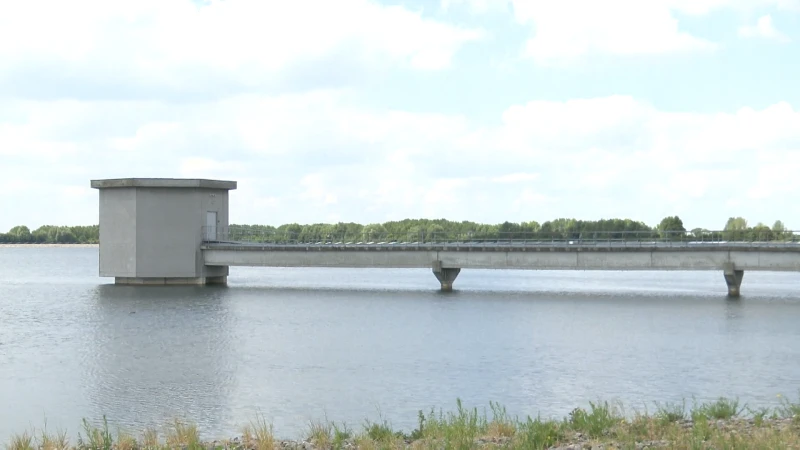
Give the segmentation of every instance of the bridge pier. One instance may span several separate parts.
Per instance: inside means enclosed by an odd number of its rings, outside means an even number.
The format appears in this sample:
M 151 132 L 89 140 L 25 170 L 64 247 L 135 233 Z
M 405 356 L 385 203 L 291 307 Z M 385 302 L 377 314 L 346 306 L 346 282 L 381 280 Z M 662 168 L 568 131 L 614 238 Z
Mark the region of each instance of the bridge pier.
M 442 292 L 451 292 L 452 290 L 453 283 L 457 277 L 460 272 L 461 268 L 443 268 L 441 261 L 435 261 L 432 270 L 434 274 L 440 283 Z
M 744 270 L 736 270 L 733 263 L 726 263 L 724 266 L 724 276 L 728 289 L 728 297 L 740 297 L 740 289 L 741 283 L 743 278 Z

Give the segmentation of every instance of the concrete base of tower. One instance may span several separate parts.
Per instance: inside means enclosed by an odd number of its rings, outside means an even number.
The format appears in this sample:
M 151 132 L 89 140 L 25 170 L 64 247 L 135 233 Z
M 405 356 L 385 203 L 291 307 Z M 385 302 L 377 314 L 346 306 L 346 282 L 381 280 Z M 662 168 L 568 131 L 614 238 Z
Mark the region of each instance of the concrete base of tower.
M 227 276 L 215 276 L 213 277 L 115 277 L 115 285 L 144 285 L 153 286 L 176 285 L 209 285 L 213 284 L 220 285 L 227 285 Z

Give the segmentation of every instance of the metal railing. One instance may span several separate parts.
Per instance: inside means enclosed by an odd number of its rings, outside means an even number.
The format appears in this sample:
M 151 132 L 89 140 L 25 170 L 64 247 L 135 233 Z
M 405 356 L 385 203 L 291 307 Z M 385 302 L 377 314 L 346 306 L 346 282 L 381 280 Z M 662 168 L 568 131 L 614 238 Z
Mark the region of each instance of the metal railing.
M 211 244 L 240 244 L 292 246 L 453 246 L 465 247 L 484 246 L 527 246 L 534 247 L 557 246 L 630 247 L 693 247 L 697 246 L 778 247 L 795 247 L 800 245 L 800 232 L 755 230 L 739 231 L 704 231 L 700 233 L 645 231 L 587 231 L 487 232 L 475 231 L 454 233 L 450 232 L 413 232 L 397 233 L 362 231 L 357 233 L 327 233 L 265 229 L 234 225 L 227 227 L 202 227 L 203 242 Z

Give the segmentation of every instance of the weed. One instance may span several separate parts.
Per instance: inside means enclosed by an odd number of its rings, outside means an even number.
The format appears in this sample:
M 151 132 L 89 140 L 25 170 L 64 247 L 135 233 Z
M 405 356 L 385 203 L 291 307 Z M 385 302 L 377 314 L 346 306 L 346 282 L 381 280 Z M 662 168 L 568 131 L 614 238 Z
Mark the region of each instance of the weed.
M 708 422 L 708 418 L 705 416 L 699 416 L 694 422 L 692 428 L 692 434 L 696 441 L 705 442 L 711 435 L 712 430 Z
M 47 431 L 47 422 L 45 418 L 45 423 L 41 433 L 40 434 L 38 440 L 38 448 L 41 450 L 65 450 L 69 448 L 69 440 L 66 431 L 60 430 L 53 434 L 49 434 Z
M 491 437 L 509 438 L 515 435 L 517 428 L 516 421 L 509 417 L 505 408 L 496 403 L 490 402 L 490 407 L 492 411 L 492 419 L 488 423 L 486 434 Z
M 118 450 L 137 450 L 139 446 L 135 438 L 131 435 L 122 431 L 118 431 L 116 444 L 115 449 Z
M 103 427 L 99 428 L 91 425 L 87 419 L 83 418 L 83 428 L 86 435 L 86 439 L 78 432 L 78 446 L 84 449 L 91 450 L 112 450 L 114 443 L 111 433 L 110 433 L 106 416 L 104 414 L 103 419 Z
M 382 423 L 372 422 L 367 420 L 364 425 L 366 437 L 377 443 L 389 443 L 402 436 L 402 433 L 398 433 L 394 431 L 389 423 L 385 419 Z
M 494 437 L 501 437 L 505 435 L 512 434 L 516 427 L 508 418 L 504 409 L 491 403 L 494 414 L 498 422 L 490 427 L 485 415 L 479 416 L 476 408 L 465 409 L 460 399 L 457 399 L 457 411 L 446 414 L 440 411 L 438 416 L 433 409 L 427 417 L 420 410 L 419 417 L 419 428 L 412 433 L 411 437 L 419 437 L 432 441 L 441 441 L 445 448 L 469 448 L 477 437 L 490 434 Z
M 35 450 L 33 443 L 33 438 L 27 431 L 22 434 L 17 434 L 13 435 L 11 439 L 11 443 L 7 446 L 8 450 Z
M 332 440 L 332 436 L 333 432 L 331 424 L 327 422 L 316 422 L 312 421 L 309 425 L 309 429 L 307 439 L 317 447 L 322 448 L 328 448 Z
M 697 417 L 703 416 L 708 419 L 721 420 L 727 420 L 739 416 L 746 406 L 740 408 L 738 399 L 732 400 L 721 397 L 712 403 L 708 404 L 704 404 L 699 407 L 694 409 L 692 413 L 693 420 L 697 420 Z
M 662 405 L 656 402 L 656 418 L 665 423 L 672 423 L 686 419 L 686 409 L 685 400 L 680 403 L 672 403 L 668 402 Z
M 262 416 L 257 415 L 255 420 L 251 422 L 243 428 L 243 439 L 247 447 L 257 450 L 273 450 L 277 447 L 274 435 L 273 425 L 271 423 L 267 423 L 266 419 Z
M 750 413 L 753 417 L 754 423 L 755 426 L 760 427 L 763 425 L 765 417 L 767 417 L 770 413 L 771 409 L 767 407 L 763 407 L 756 410 L 751 409 L 747 408 Z
M 569 422 L 572 428 L 576 431 L 584 433 L 591 437 L 596 438 L 603 436 L 609 433 L 614 426 L 622 420 L 617 412 L 605 402 L 596 404 L 590 401 L 590 411 L 588 412 L 582 408 L 576 408 L 570 413 Z
M 784 417 L 789 418 L 793 418 L 795 422 L 800 423 L 800 400 L 796 403 L 790 401 L 783 396 L 779 396 L 781 405 L 778 409 L 778 412 Z
M 418 410 L 418 427 L 412 431 L 410 435 L 410 439 L 414 440 L 418 440 L 424 437 L 426 417 L 422 410 Z
M 185 447 L 189 450 L 201 449 L 202 447 L 197 427 L 194 423 L 186 423 L 179 419 L 175 419 L 171 427 L 167 430 L 165 438 L 167 446 L 171 448 L 177 448 Z
M 340 427 L 334 423 L 331 423 L 333 433 L 332 446 L 333 450 L 338 450 L 344 447 L 345 443 L 352 438 L 352 432 L 345 423 L 342 423 L 341 427 Z
M 564 436 L 562 424 L 553 420 L 543 421 L 538 417 L 534 420 L 528 417 L 527 421 L 519 424 L 515 436 L 514 443 L 516 447 L 523 449 L 537 450 L 550 448 L 557 444 Z
M 148 450 L 154 450 L 160 448 L 160 443 L 159 439 L 158 432 L 155 428 L 149 427 L 142 432 L 142 437 L 141 444 L 143 449 Z
M 418 427 L 407 436 L 393 429 L 388 420 L 365 421 L 364 431 L 357 436 L 345 425 L 327 421 L 310 423 L 307 437 L 318 448 L 337 450 L 352 448 L 375 450 L 410 448 L 416 450 L 467 450 L 482 446 L 479 441 L 485 439 L 493 441 L 485 447 L 515 450 L 535 450 L 575 444 L 575 432 L 581 433 L 580 442 L 607 448 L 640 448 L 645 442 L 662 441 L 665 448 L 706 450 L 715 449 L 725 450 L 800 449 L 800 426 L 779 422 L 768 421 L 767 417 L 793 417 L 800 421 L 800 403 L 782 399 L 780 407 L 752 409 L 746 406 L 740 406 L 739 401 L 721 398 L 713 402 L 699 405 L 695 402 L 690 412 L 686 411 L 685 402 L 659 405 L 652 416 L 638 413 L 627 419 L 621 409 L 605 403 L 589 403 L 589 408 L 576 408 L 563 420 L 549 420 L 527 417 L 522 421 L 510 415 L 505 408 L 492 402 L 480 414 L 477 408 L 467 408 L 458 400 L 456 409 L 450 413 L 431 409 L 429 414 L 418 412 Z M 166 431 L 163 444 L 154 428 L 146 429 L 138 441 L 120 430 L 112 437 L 105 415 L 102 422 L 96 426 L 84 419 L 76 445 L 70 448 L 66 432 L 49 433 L 46 426 L 41 430 L 14 435 L 6 447 L 10 450 L 198 450 L 212 447 L 201 443 L 196 426 L 175 420 Z M 298 448 L 302 445 L 280 445 L 274 437 L 272 425 L 258 416 L 243 429 L 241 447 L 251 450 L 275 450 L 279 448 Z M 749 423 L 733 419 L 745 411 L 754 419 Z M 692 425 L 682 422 L 688 414 L 693 418 Z M 232 448 L 229 443 L 215 449 Z M 402 441 L 411 439 L 410 446 Z

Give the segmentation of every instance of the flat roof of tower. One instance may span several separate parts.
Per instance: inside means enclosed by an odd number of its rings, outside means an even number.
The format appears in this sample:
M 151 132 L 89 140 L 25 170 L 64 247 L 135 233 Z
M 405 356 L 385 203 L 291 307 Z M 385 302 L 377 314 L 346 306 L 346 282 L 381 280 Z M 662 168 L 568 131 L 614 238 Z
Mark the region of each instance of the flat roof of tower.
M 237 188 L 237 182 L 233 181 L 202 179 L 188 179 L 166 178 L 120 178 L 118 179 L 113 179 L 91 180 L 91 188 L 101 189 L 114 188 L 195 188 L 220 189 L 232 190 Z

